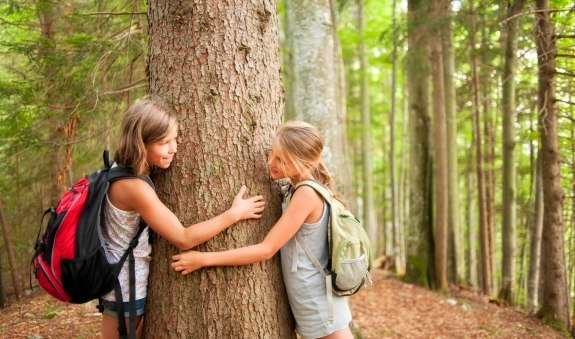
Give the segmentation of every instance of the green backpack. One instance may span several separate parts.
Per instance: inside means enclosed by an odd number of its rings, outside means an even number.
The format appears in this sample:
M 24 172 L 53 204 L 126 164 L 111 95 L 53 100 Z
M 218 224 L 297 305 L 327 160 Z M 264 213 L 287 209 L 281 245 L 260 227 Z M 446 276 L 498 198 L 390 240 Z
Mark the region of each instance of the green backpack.
M 333 293 L 340 296 L 347 296 L 355 294 L 365 283 L 367 279 L 371 282 L 370 272 L 373 262 L 370 243 L 369 239 L 362 225 L 344 205 L 341 201 L 334 198 L 330 190 L 315 180 L 306 179 L 299 182 L 287 197 L 287 203 L 297 188 L 305 185 L 312 188 L 321 195 L 330 208 L 330 216 L 328 224 L 328 242 L 329 258 L 328 267 L 324 269 L 309 248 L 296 232 L 296 239 L 318 270 L 326 279 L 326 283 L 330 280 Z

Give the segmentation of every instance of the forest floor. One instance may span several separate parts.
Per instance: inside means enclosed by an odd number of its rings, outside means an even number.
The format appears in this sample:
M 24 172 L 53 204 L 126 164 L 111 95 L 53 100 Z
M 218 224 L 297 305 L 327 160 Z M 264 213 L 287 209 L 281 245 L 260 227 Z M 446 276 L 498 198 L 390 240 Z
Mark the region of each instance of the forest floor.
M 500 306 L 471 291 L 462 289 L 454 290 L 448 295 L 444 295 L 402 282 L 387 276 L 384 271 L 377 270 L 372 273 L 373 284 L 351 297 L 353 320 L 359 327 L 365 338 L 552 338 L 565 338 L 560 333 L 542 324 L 539 320 L 509 307 Z M 0 338 L 98 338 L 101 316 L 97 311 L 94 302 L 78 305 L 62 303 L 41 292 L 37 289 L 35 293 L 12 303 L 0 311 Z

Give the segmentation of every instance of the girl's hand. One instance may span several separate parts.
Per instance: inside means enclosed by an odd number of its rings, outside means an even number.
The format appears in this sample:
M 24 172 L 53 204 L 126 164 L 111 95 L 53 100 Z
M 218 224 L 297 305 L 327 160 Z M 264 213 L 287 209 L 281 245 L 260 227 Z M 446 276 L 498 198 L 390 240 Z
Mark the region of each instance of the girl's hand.
M 262 217 L 261 213 L 264 209 L 265 202 L 263 200 L 263 196 L 259 195 L 245 199 L 242 198 L 247 189 L 245 185 L 242 185 L 239 192 L 234 199 L 230 211 L 231 213 L 237 221 L 245 219 L 253 218 L 257 219 Z
M 181 273 L 182 275 L 186 275 L 190 273 L 203 267 L 201 263 L 201 258 L 202 252 L 194 251 L 186 251 L 188 252 L 183 252 L 179 254 L 172 256 L 172 261 L 173 261 L 171 265 L 174 270 Z

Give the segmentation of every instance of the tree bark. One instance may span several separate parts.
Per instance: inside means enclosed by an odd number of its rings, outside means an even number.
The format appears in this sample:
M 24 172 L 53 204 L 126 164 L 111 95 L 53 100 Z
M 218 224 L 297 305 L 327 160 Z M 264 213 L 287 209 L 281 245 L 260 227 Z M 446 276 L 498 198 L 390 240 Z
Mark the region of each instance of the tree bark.
M 503 118 L 502 124 L 503 142 L 502 210 L 502 236 L 503 240 L 502 279 L 502 285 L 498 296 L 507 301 L 509 305 L 514 305 L 515 285 L 516 281 L 515 266 L 516 258 L 515 254 L 517 245 L 516 232 L 516 186 L 515 153 L 515 130 L 514 125 L 516 121 L 515 92 L 515 77 L 517 44 L 519 24 L 519 20 L 516 16 L 524 7 L 525 0 L 515 0 L 508 10 L 506 25 L 505 52 L 503 76 L 502 102 Z
M 280 214 L 280 195 L 276 186 L 269 178 L 266 155 L 276 128 L 282 120 L 282 97 L 277 30 L 276 5 L 275 1 L 226 3 L 154 0 L 149 3 L 149 60 L 148 65 L 150 94 L 163 100 L 179 114 L 180 132 L 178 153 L 170 170 L 160 172 L 155 182 L 160 199 L 187 225 L 212 217 L 229 208 L 234 194 L 243 183 L 249 187 L 248 194 L 263 194 L 267 203 L 263 218 L 257 221 L 241 222 L 197 248 L 202 251 L 215 251 L 244 246 L 261 242 Z M 215 338 L 244 337 L 264 337 L 295 338 L 293 323 L 282 280 L 279 256 L 257 264 L 238 267 L 214 267 L 202 269 L 183 278 L 170 268 L 170 257 L 179 251 L 163 239 L 157 238 L 153 247 L 154 259 L 151 263 L 147 311 L 144 333 L 146 337 Z
M 364 223 L 368 235 L 371 240 L 374 253 L 378 253 L 379 243 L 377 242 L 378 236 L 378 226 L 375 215 L 373 187 L 373 169 L 371 149 L 371 122 L 369 102 L 369 86 L 367 56 L 365 49 L 365 37 L 364 39 L 365 25 L 364 0 L 357 0 L 358 9 L 357 24 L 358 35 L 360 36 L 358 43 L 358 54 L 360 66 L 360 93 L 362 132 L 362 170 L 363 192 L 362 192 Z
M 324 137 L 324 150 L 322 156 L 327 166 L 333 173 L 337 191 L 347 191 L 351 186 L 350 176 L 347 172 L 349 156 L 346 151 L 345 115 L 342 120 L 338 110 L 342 108 L 339 103 L 339 62 L 340 58 L 337 41 L 337 32 L 331 8 L 330 0 L 313 1 L 301 0 L 287 0 L 287 22 L 289 45 L 291 53 L 291 68 L 290 86 L 293 93 L 290 97 L 294 102 L 289 106 L 293 109 L 295 119 L 307 121 L 320 129 Z
M 396 156 L 396 119 L 397 103 L 396 96 L 397 88 L 398 58 L 397 54 L 398 44 L 397 20 L 396 7 L 397 0 L 393 0 L 392 5 L 392 27 L 393 33 L 392 68 L 391 101 L 391 108 L 389 116 L 390 136 L 389 135 L 390 147 L 389 157 L 390 171 L 391 201 L 391 225 L 393 232 L 393 253 L 394 263 L 396 273 L 404 273 L 401 251 L 401 240 L 402 226 L 399 222 L 399 211 L 398 188 Z
M 450 255 L 454 272 L 453 276 L 455 283 L 460 284 L 465 282 L 465 263 L 463 235 L 461 228 L 461 223 L 459 197 L 459 179 L 457 141 L 457 124 L 456 93 L 454 81 L 455 75 L 455 56 L 453 48 L 452 15 L 450 1 L 445 1 L 446 20 L 442 27 L 441 35 L 442 39 L 444 81 L 445 95 L 445 106 L 447 127 L 448 187 L 448 216 L 449 244 L 448 248 Z
M 477 249 L 476 245 L 477 243 L 476 226 L 475 195 L 476 189 L 474 186 L 474 178 L 473 171 L 475 167 L 473 159 L 474 159 L 473 149 L 475 141 L 473 137 L 468 153 L 469 154 L 468 163 L 466 174 L 467 179 L 466 184 L 467 217 L 468 241 L 468 268 L 467 279 L 472 286 L 479 286 L 477 256 Z
M 569 322 L 568 293 L 566 279 L 565 252 L 564 245 L 563 202 L 563 191 L 561 182 L 560 163 L 557 129 L 557 113 L 555 107 L 555 56 L 557 52 L 555 43 L 554 30 L 550 17 L 549 8 L 549 0 L 536 0 L 536 42 L 538 58 L 538 95 L 539 129 L 541 145 L 542 177 L 544 208 L 541 259 L 542 257 L 543 296 L 540 314 L 548 321 L 552 321 L 558 328 L 569 329 Z
M 490 266 L 491 278 L 491 289 L 494 293 L 497 289 L 495 253 L 495 173 L 494 169 L 495 153 L 495 136 L 493 110 L 491 96 L 491 78 L 490 74 L 492 68 L 491 64 L 492 56 L 487 48 L 479 48 L 479 64 L 485 66 L 479 68 L 478 75 L 480 84 L 479 89 L 481 108 L 483 112 L 482 119 L 484 131 L 484 166 L 483 164 L 485 186 L 486 204 L 486 213 L 488 229 L 488 238 L 489 244 L 488 261 Z M 489 33 L 488 22 L 485 5 L 478 6 L 482 12 L 483 20 L 481 20 L 481 41 L 480 46 L 487 46 Z
M 8 259 L 14 292 L 18 300 L 21 296 L 20 283 L 18 278 L 17 269 L 16 258 L 14 253 L 14 249 L 12 243 L 12 238 L 11 238 L 8 225 L 4 211 L 2 202 L 0 200 L 0 221 L 2 224 L 2 228 L 3 236 L 7 253 Z M 0 292 L 0 293 L 4 293 L 4 291 Z
M 490 295 L 492 291 L 492 275 L 490 259 L 489 225 L 487 216 L 486 193 L 485 181 L 483 167 L 482 135 L 480 125 L 481 122 L 479 96 L 480 91 L 479 86 L 479 81 L 477 69 L 476 42 L 476 26 L 474 6 L 473 0 L 470 2 L 471 12 L 471 30 L 470 34 L 471 46 L 472 97 L 473 120 L 476 151 L 476 159 L 477 181 L 479 198 L 478 202 L 479 214 L 480 257 L 481 277 L 481 287 L 484 294 Z
M 428 29 L 427 25 L 429 5 L 428 1 L 418 0 L 408 0 L 408 41 L 407 64 L 407 78 L 409 99 L 409 132 L 410 138 L 409 149 L 409 225 L 410 231 L 406 241 L 407 259 L 406 280 L 420 285 L 429 287 L 434 283 L 433 262 L 433 251 L 431 170 L 430 149 L 430 131 L 431 121 L 429 109 L 430 95 L 428 90 L 429 86 L 430 67 L 428 55 Z
M 436 31 L 431 34 L 430 42 L 433 86 L 434 129 L 435 157 L 435 180 L 436 184 L 435 195 L 436 199 L 435 218 L 435 250 L 434 255 L 436 286 L 440 291 L 447 291 L 447 257 L 448 223 L 448 172 L 446 119 L 445 108 L 445 95 L 443 65 L 443 58 L 442 45 L 440 32 Z M 444 14 L 444 8 L 441 0 L 433 0 L 432 18 L 436 25 L 443 20 Z
M 533 217 L 531 232 L 530 253 L 530 259 L 528 279 L 527 290 L 527 311 L 530 313 L 534 313 L 537 307 L 539 299 L 540 266 L 541 260 L 541 247 L 544 209 L 543 200 L 543 191 L 541 173 L 541 159 L 538 154 L 535 166 L 535 179 L 534 192 L 535 197 L 532 211 Z

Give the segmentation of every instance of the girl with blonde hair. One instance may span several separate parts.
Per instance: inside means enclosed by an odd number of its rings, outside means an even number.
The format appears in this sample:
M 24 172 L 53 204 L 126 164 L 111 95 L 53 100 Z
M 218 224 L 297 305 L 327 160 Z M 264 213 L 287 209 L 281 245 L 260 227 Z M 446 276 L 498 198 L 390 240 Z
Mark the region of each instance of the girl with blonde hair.
M 255 245 L 219 252 L 205 252 L 189 251 L 173 256 L 172 267 L 184 275 L 203 267 L 245 265 L 270 259 L 277 251 L 281 251 L 282 272 L 290 306 L 296 322 L 296 329 L 303 338 L 353 338 L 349 326 L 351 315 L 346 298 L 326 293 L 326 280 L 316 268 L 300 244 L 296 245 L 296 235 L 305 242 L 323 267 L 328 265 L 328 252 L 327 231 L 329 216 L 329 207 L 315 190 L 308 186 L 301 186 L 293 194 L 281 217 L 269 232 L 263 241 Z M 316 128 L 308 123 L 295 121 L 283 124 L 279 128 L 272 143 L 272 148 L 268 161 L 271 176 L 274 180 L 288 178 L 293 186 L 305 179 L 312 179 L 318 181 L 331 190 L 333 181 L 321 158 L 323 143 L 322 136 Z

